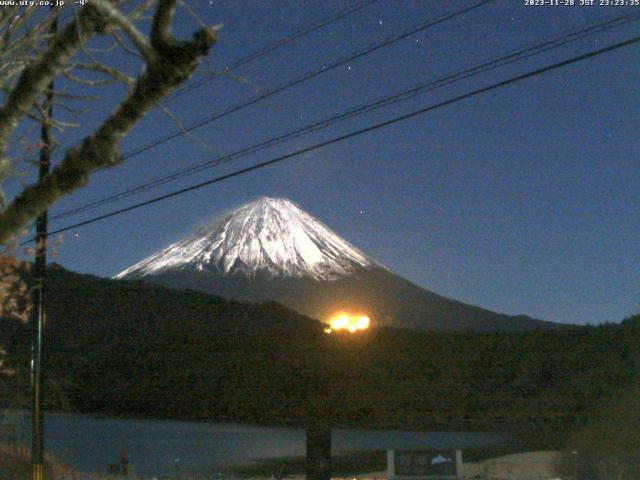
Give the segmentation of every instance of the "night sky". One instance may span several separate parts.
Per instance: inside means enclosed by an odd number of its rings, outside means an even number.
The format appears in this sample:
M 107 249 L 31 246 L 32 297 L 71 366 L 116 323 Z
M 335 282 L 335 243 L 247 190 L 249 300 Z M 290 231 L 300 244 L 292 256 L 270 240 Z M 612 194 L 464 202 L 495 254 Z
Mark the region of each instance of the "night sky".
M 501 312 L 577 324 L 617 321 L 637 311 L 640 298 L 640 221 L 636 218 L 640 201 L 640 45 L 635 45 L 497 90 L 263 169 L 65 234 L 55 261 L 73 270 L 109 277 L 179 238 L 213 216 L 264 195 L 289 198 L 385 266 L 425 288 L 448 297 Z M 119 167 L 94 174 L 87 188 L 56 204 L 53 214 L 228 153 L 435 78 L 568 33 L 610 17 L 640 11 L 640 7 L 594 6 L 526 6 L 524 0 L 498 0 L 372 53 L 194 131 L 209 149 L 184 136 L 129 159 Z M 474 1 L 380 1 L 169 102 L 172 112 L 188 125 L 429 20 L 478 2 Z M 211 169 L 84 214 L 50 222 L 53 229 L 269 159 L 508 78 L 640 34 L 640 22 L 634 22 L 502 68 L 500 68 Z M 192 0 L 194 10 L 206 24 L 223 24 L 216 46 L 193 82 L 322 18 L 358 3 L 352 1 Z M 123 144 L 124 153 L 177 129 L 161 112 L 153 112 L 141 122 Z M 65 146 L 89 131 L 114 105 L 96 101 L 81 127 L 60 137 Z M 184 36 L 198 27 L 184 9 L 177 17 L 177 29 Z M 127 56 L 116 57 L 116 65 L 127 70 Z

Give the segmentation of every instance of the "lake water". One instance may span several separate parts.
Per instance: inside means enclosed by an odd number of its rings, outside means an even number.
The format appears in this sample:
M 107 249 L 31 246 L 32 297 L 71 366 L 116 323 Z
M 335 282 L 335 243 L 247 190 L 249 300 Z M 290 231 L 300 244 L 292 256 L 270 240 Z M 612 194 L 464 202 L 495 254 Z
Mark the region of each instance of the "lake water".
M 193 473 L 208 473 L 214 471 L 216 466 L 250 464 L 252 460 L 277 457 L 300 456 L 305 455 L 305 434 L 304 429 L 216 423 L 102 418 L 69 414 L 47 413 L 45 417 L 45 449 L 70 466 L 84 472 L 106 472 L 107 465 L 119 463 L 120 450 L 126 449 L 131 463 L 138 475 L 146 477 L 176 474 L 177 471 Z M 445 448 L 472 448 L 503 445 L 509 441 L 506 435 L 471 432 L 415 432 L 335 429 L 332 434 L 332 448 L 334 454 L 356 451 L 396 449 Z M 30 427 L 28 412 L 21 420 L 25 432 Z

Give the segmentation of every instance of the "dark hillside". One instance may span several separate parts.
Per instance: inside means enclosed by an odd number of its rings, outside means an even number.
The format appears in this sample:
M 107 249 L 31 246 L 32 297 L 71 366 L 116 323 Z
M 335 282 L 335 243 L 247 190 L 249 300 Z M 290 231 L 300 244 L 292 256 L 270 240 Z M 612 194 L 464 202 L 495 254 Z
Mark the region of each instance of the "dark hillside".
M 147 284 L 100 279 L 52 267 L 49 277 L 49 306 L 45 355 L 48 375 L 61 386 L 72 408 L 83 412 L 144 417 L 237 420 L 274 423 L 301 423 L 312 417 L 329 419 L 337 425 L 415 428 L 514 428 L 518 431 L 567 433 L 575 425 L 583 424 L 599 401 L 624 390 L 637 373 L 640 333 L 638 322 L 572 329 L 483 334 L 473 333 L 425 333 L 384 328 L 357 336 L 323 334 L 323 325 L 274 303 L 260 304 L 240 303 L 189 291 L 179 292 Z M 0 337 L 16 356 L 29 350 L 25 327 L 3 320 Z M 556 441 L 549 435 L 544 441 Z

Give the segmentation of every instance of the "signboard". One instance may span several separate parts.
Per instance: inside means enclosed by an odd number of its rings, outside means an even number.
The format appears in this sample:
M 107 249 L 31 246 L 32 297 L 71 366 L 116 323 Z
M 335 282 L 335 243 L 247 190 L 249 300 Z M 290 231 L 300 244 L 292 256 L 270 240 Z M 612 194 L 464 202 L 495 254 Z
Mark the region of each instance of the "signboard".
M 460 450 L 390 450 L 388 453 L 388 459 L 387 463 L 389 479 L 416 479 L 420 478 L 429 479 L 456 479 L 460 470 L 462 459 Z

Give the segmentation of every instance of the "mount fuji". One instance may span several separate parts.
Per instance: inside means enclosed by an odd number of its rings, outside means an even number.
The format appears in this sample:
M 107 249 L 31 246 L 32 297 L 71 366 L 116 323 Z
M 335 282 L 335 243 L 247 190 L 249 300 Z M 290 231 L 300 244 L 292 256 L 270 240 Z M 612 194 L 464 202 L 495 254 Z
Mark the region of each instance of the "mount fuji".
M 475 330 L 479 331 L 520 330 L 556 327 L 560 325 L 523 316 L 511 316 L 493 312 L 446 298 L 426 290 L 395 274 L 346 241 L 321 222 L 287 199 L 266 197 L 244 205 L 116 275 L 116 279 L 149 282 L 175 289 L 189 289 L 240 300 L 259 301 L 276 301 L 301 313 L 325 321 L 338 311 L 366 312 L 378 326 L 391 326 L 421 330 Z

